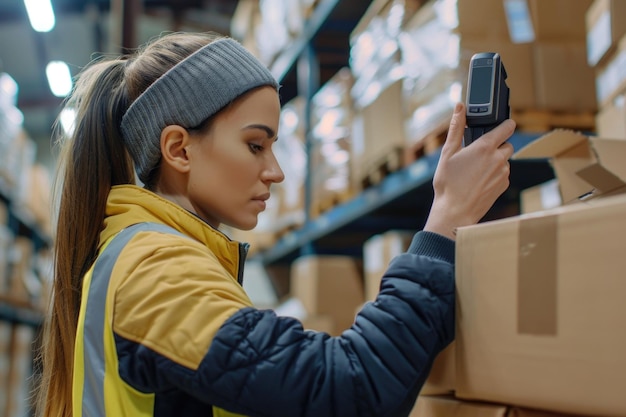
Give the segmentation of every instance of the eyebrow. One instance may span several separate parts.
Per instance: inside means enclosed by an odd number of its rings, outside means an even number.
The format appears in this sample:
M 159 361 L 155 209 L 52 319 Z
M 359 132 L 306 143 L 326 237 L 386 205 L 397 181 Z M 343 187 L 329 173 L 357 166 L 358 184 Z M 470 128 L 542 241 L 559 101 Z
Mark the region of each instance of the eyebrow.
M 268 138 L 272 138 L 276 136 L 276 132 L 271 128 L 268 126 L 260 124 L 252 124 L 243 128 L 242 130 L 250 130 L 257 129 L 262 130 L 266 132 Z

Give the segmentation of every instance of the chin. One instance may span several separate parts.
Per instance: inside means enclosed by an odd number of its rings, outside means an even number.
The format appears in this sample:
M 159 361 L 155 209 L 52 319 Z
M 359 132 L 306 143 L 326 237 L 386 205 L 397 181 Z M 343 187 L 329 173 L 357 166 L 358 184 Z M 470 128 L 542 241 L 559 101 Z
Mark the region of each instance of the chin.
M 258 220 L 255 216 L 255 218 L 248 221 L 237 221 L 232 223 L 231 226 L 244 231 L 249 231 L 253 229 L 257 226 L 258 222 Z

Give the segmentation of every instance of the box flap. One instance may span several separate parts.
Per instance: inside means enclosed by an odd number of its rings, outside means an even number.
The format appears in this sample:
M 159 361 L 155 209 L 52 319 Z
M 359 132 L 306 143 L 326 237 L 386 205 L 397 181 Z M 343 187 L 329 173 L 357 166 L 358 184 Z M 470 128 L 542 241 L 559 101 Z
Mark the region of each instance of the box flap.
M 556 129 L 540 137 L 519 150 L 513 155 L 512 159 L 550 158 L 556 157 L 569 149 L 587 141 L 587 136 L 575 131 L 564 129 Z
M 591 137 L 590 140 L 593 148 L 601 165 L 607 169 L 624 182 L 626 182 L 626 140 L 622 139 L 612 139 L 596 137 Z
M 556 129 L 542 136 L 521 149 L 513 155 L 512 159 L 549 158 L 559 184 L 561 196 L 564 203 L 574 201 L 592 193 L 596 195 L 602 195 L 626 186 L 626 140 L 595 137 L 589 137 L 579 132 L 566 129 Z
M 590 137 L 589 139 L 593 150 L 596 156 L 597 162 L 582 168 L 576 174 L 594 187 L 594 194 L 599 195 L 623 188 L 626 184 L 626 164 L 622 161 L 626 160 L 626 141 L 618 139 L 611 139 L 596 137 Z
M 593 191 L 593 185 L 577 174 L 580 170 L 596 162 L 595 155 L 590 147 L 589 138 L 583 134 L 569 129 L 556 129 L 537 139 L 521 149 L 513 155 L 513 159 L 549 158 L 559 184 L 561 198 L 564 203 L 576 200 L 580 197 Z
M 595 163 L 578 171 L 577 174 L 579 176 L 594 187 L 597 193 L 605 193 L 621 187 L 625 184 L 623 181 L 609 170 L 604 167 L 599 163 Z
M 562 201 L 565 203 L 573 201 L 593 191 L 594 186 L 578 174 L 582 170 L 595 162 L 591 159 L 579 158 L 555 158 L 552 163 L 555 175 L 559 183 L 559 187 Z

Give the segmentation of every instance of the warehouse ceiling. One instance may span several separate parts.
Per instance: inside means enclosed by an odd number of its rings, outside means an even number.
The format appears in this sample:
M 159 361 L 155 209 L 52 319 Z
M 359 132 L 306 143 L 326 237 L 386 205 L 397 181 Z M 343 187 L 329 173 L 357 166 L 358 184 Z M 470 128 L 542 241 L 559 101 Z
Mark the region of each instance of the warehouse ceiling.
M 0 72 L 5 72 L 15 79 L 19 87 L 17 106 L 24 115 L 24 128 L 28 135 L 37 142 L 39 148 L 49 146 L 53 127 L 62 106 L 62 100 L 51 93 L 45 73 L 45 66 L 52 60 L 63 60 L 70 66 L 71 75 L 75 76 L 86 64 L 103 53 L 117 55 L 123 51 L 122 45 L 133 48 L 166 31 L 214 31 L 230 36 L 231 22 L 239 4 L 239 0 L 51 0 L 56 18 L 56 26 L 48 33 L 35 32 L 29 22 L 23 0 L 0 0 Z M 303 31 L 317 33 L 311 43 L 318 70 L 312 77 L 320 86 L 341 68 L 349 65 L 349 36 L 371 2 L 370 0 L 317 0 L 315 11 L 304 24 Z M 305 64 L 303 72 L 295 59 L 304 49 L 304 43 L 295 41 L 288 45 L 277 68 L 270 67 L 281 80 L 281 98 L 284 102 L 302 91 L 301 79 L 312 79 Z
M 45 65 L 52 60 L 64 60 L 69 66 L 73 76 L 99 53 L 120 53 L 122 42 L 122 11 L 125 3 L 136 6 L 133 30 L 135 43 L 140 44 L 164 31 L 180 30 L 201 31 L 216 31 L 229 35 L 230 20 L 237 6 L 237 1 L 231 0 L 51 0 L 56 19 L 56 26 L 48 33 L 34 32 L 29 22 L 23 0 L 0 0 L 0 72 L 6 72 L 17 82 L 19 90 L 17 105 L 24 115 L 24 128 L 29 135 L 38 142 L 49 140 L 52 126 L 59 112 L 63 100 L 51 94 L 45 74 Z

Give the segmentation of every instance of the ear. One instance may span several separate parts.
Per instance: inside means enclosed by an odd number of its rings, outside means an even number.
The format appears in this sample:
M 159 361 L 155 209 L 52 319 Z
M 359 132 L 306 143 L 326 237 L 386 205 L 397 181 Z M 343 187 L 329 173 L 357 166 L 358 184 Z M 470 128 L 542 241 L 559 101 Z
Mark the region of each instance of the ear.
M 189 160 L 186 149 L 187 145 L 189 144 L 190 138 L 188 131 L 184 128 L 178 125 L 169 125 L 164 128 L 161 133 L 160 142 L 162 158 L 162 163 L 181 173 L 186 173 L 189 169 Z

